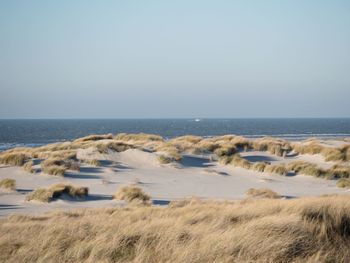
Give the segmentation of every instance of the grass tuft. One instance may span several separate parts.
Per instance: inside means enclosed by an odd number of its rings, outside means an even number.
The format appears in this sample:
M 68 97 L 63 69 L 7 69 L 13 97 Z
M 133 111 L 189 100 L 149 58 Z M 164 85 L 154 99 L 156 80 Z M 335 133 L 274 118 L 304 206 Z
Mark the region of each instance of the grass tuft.
M 5 152 L 0 154 L 0 163 L 2 164 L 14 166 L 21 166 L 28 160 L 28 156 L 26 154 L 22 153 L 15 153 L 17 152 L 9 153 Z
M 272 190 L 267 188 L 262 188 L 258 189 L 254 188 L 250 188 L 245 194 L 251 197 L 258 198 L 265 198 L 274 199 L 281 198 L 281 196 Z
M 80 161 L 82 162 L 89 165 L 99 167 L 101 166 L 101 162 L 99 160 L 95 159 L 84 159 Z
M 342 178 L 337 181 L 337 186 L 341 188 L 350 188 L 350 179 L 348 178 Z
M 33 167 L 34 164 L 32 160 L 28 161 L 21 167 L 24 169 L 24 170 L 30 173 L 35 173 L 36 171 Z
M 6 190 L 11 191 L 15 191 L 16 189 L 16 181 L 14 179 L 6 178 L 1 180 L 0 181 L 0 188 Z
M 174 161 L 174 159 L 168 156 L 164 155 L 159 155 L 158 158 L 158 162 L 159 160 L 160 164 L 168 164 Z
M 88 194 L 88 188 L 86 187 L 76 187 L 72 185 L 68 184 L 58 183 L 60 184 L 56 184 L 52 185 L 47 188 L 40 188 L 35 190 L 29 194 L 27 195 L 26 200 L 29 201 L 49 202 L 61 197 L 63 196 L 61 195 L 66 195 L 71 198 L 77 198 L 77 199 L 86 197 Z
M 142 189 L 136 186 L 131 186 L 124 186 L 118 189 L 114 196 L 114 199 L 127 201 L 128 202 L 135 202 L 145 204 L 149 204 L 150 198 L 150 196 L 145 193 Z

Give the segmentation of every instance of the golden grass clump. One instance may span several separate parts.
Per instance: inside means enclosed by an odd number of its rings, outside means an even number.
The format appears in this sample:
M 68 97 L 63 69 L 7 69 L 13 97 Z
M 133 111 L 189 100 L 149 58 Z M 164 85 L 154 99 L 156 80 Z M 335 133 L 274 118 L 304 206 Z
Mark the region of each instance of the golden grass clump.
M 280 175 L 286 176 L 288 173 L 288 169 L 282 164 L 278 164 L 274 165 L 267 165 L 264 170 L 264 172 L 277 174 Z
M 35 173 L 36 171 L 33 167 L 34 163 L 31 159 L 30 161 L 27 161 L 22 167 L 24 170 L 30 173 Z
M 254 149 L 258 151 L 268 151 L 272 154 L 279 156 L 284 156 L 293 149 L 292 148 L 290 144 L 290 143 L 284 140 L 268 137 L 262 137 L 264 138 L 256 139 L 252 144 Z
M 162 164 L 168 164 L 174 161 L 174 159 L 168 156 L 164 155 L 159 155 L 158 157 L 158 161 Z
M 123 200 L 129 202 L 133 202 L 145 204 L 149 204 L 150 200 L 150 196 L 145 193 L 142 189 L 136 186 L 131 185 L 129 186 L 124 186 L 118 189 L 114 196 L 114 199 L 119 200 Z
M 99 167 L 101 166 L 101 162 L 99 160 L 95 159 L 85 159 L 81 160 L 81 162 L 86 164 L 89 165 Z
M 253 164 L 252 169 L 252 170 L 260 172 L 264 172 L 266 167 L 269 165 L 270 164 L 268 164 L 264 162 L 257 162 Z
M 162 145 L 155 150 L 160 153 L 162 155 L 164 155 L 172 159 L 177 162 L 181 161 L 182 157 L 182 156 L 179 149 L 176 146 L 167 144 L 164 144 Z
M 220 158 L 219 159 L 219 163 L 224 164 L 222 165 L 227 165 L 231 163 L 233 158 L 232 156 L 224 156 Z
M 274 191 L 270 189 L 266 188 L 262 188 L 258 189 L 254 188 L 251 188 L 247 190 L 246 195 L 250 196 L 248 197 L 259 198 L 265 198 L 274 199 L 281 198 L 281 196 Z
M 346 159 L 345 151 L 344 153 L 342 150 L 343 149 L 333 148 L 324 148 L 321 153 L 324 157 L 326 162 L 327 161 L 345 161 Z
M 115 140 L 128 141 L 164 141 L 163 137 L 162 137 L 158 135 L 141 133 L 135 134 L 118 133 L 114 138 Z
M 52 165 L 50 166 L 41 166 L 42 170 L 42 172 L 43 172 L 50 175 L 60 176 L 64 176 L 64 175 L 66 171 L 65 167 L 63 166 L 56 165 Z
M 58 175 L 63 176 L 65 172 L 68 168 L 68 170 L 80 171 L 80 166 L 78 162 L 73 160 L 68 159 L 50 158 L 45 160 L 41 163 L 41 168 L 43 172 L 52 175 Z
M 60 159 L 46 159 L 48 160 L 44 160 L 41 164 L 41 171 L 47 174 L 52 175 L 64 176 L 66 169 L 64 165 L 64 161 Z
M 36 154 L 38 158 L 47 159 L 51 158 L 64 159 L 76 159 L 76 150 L 59 150 L 55 151 L 51 150 L 46 150 L 48 151 L 36 151 Z
M 234 164 L 232 165 L 239 167 L 246 169 L 250 169 L 252 167 L 252 163 L 247 160 L 243 158 L 238 154 L 234 154 L 230 163 L 230 164 Z
M 126 150 L 135 148 L 133 145 L 122 142 L 109 141 L 109 142 L 97 144 L 95 146 L 100 153 L 108 153 L 109 150 L 117 152 L 121 152 L 126 151 Z
M 293 150 L 298 153 L 301 154 L 320 154 L 324 148 L 323 146 L 319 144 L 320 143 L 316 141 L 312 141 L 308 143 L 296 143 L 292 145 Z
M 169 142 L 169 143 L 174 144 L 180 143 L 187 142 L 192 144 L 199 143 L 203 138 L 199 136 L 187 135 L 183 135 L 185 136 L 181 136 L 171 139 Z
M 1 180 L 0 181 L 0 188 L 8 191 L 15 191 L 16 189 L 16 181 L 14 179 L 6 178 Z
M 350 161 L 350 146 L 349 145 L 345 147 L 344 148 L 345 155 L 346 157 L 346 161 Z
M 60 183 L 49 186 L 48 188 L 40 188 L 35 190 L 27 195 L 26 200 L 30 201 L 49 202 L 61 197 L 64 195 L 68 196 L 70 198 L 78 198 L 76 199 L 83 198 L 87 196 L 88 196 L 88 188 L 86 187 L 78 187 L 68 184 Z
M 4 152 L 0 154 L 0 164 L 2 164 L 14 166 L 22 166 L 29 158 L 26 154 L 19 152 Z
M 220 147 L 220 145 L 214 141 L 209 139 L 205 139 L 197 143 L 195 147 L 199 150 L 198 151 L 205 153 L 211 153 L 215 151 L 216 149 Z
M 297 174 L 301 174 L 313 176 L 318 177 L 322 177 L 326 176 L 327 172 L 324 169 L 320 168 L 315 164 L 310 163 L 302 161 L 295 161 L 287 164 L 287 169 L 293 171 Z
M 337 164 L 335 165 L 334 165 L 329 169 L 328 169 L 326 173 L 327 173 L 328 177 L 335 178 L 349 178 L 350 176 L 350 166 L 345 166 Z
M 348 178 L 342 178 L 337 181 L 337 186 L 341 188 L 350 188 L 350 179 Z
M 255 198 L 232 202 L 186 202 L 179 206 L 167 207 L 120 207 L 64 211 L 37 216 L 13 215 L 0 219 L 0 253 L 2 262 L 137 262 L 186 262 L 190 263 L 203 262 L 272 262 L 276 263 L 327 262 L 350 262 L 350 196 L 328 196 L 327 197 L 301 198 L 291 200 Z
M 109 134 L 99 135 L 94 134 L 92 135 L 87 136 L 80 138 L 79 138 L 74 142 L 79 142 L 94 141 L 110 139 L 113 139 L 113 134 Z
M 214 152 L 218 157 L 229 156 L 230 156 L 236 153 L 237 151 L 236 147 L 232 145 L 230 146 L 225 146 L 217 148 Z

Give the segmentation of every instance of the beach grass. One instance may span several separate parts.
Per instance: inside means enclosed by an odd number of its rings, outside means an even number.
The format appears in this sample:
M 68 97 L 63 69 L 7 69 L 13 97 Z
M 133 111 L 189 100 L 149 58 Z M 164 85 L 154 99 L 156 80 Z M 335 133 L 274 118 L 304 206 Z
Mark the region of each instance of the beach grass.
M 114 199 L 119 200 L 121 200 L 129 202 L 135 202 L 145 204 L 149 204 L 150 198 L 150 196 L 145 193 L 141 188 L 133 185 L 126 185 L 128 186 L 123 186 L 117 190 L 117 191 L 114 195 Z
M 77 187 L 70 184 L 60 183 L 49 186 L 49 187 L 45 188 L 40 188 L 35 190 L 27 195 L 26 200 L 30 201 L 49 202 L 61 197 L 64 195 L 66 195 L 71 198 L 83 198 L 87 196 L 88 196 L 88 188 L 86 187 Z
M 0 248 L 1 260 L 5 262 L 187 262 L 191 263 L 200 262 L 296 262 L 348 262 L 350 258 L 349 244 L 350 240 L 350 203 L 349 196 L 324 196 L 326 197 L 305 198 L 292 200 L 274 199 L 251 199 L 233 202 L 199 202 L 191 201 L 168 207 L 136 207 L 89 209 L 55 212 L 38 216 L 24 215 L 12 215 L 6 218 L 0 219 Z
M 247 190 L 246 195 L 250 197 L 257 198 L 263 198 L 276 199 L 281 197 L 279 194 L 272 190 L 267 188 L 261 188 L 257 189 L 255 188 L 251 188 Z
M 1 180 L 0 181 L 0 188 L 4 190 L 11 191 L 15 191 L 16 189 L 16 180 L 10 178 L 6 178 Z

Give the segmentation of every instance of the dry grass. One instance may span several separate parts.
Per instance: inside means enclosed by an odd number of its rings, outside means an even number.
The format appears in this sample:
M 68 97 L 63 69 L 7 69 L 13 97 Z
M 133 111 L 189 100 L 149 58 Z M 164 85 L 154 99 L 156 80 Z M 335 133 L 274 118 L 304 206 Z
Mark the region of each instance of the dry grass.
M 142 189 L 136 186 L 131 185 L 129 186 L 124 186 L 118 189 L 114 196 L 114 199 L 127 201 L 128 202 L 133 202 L 145 204 L 149 204 L 150 200 L 150 196 L 145 193 Z
M 27 162 L 21 167 L 24 169 L 24 170 L 30 173 L 35 173 L 36 171 L 33 167 L 34 164 L 32 160 Z
M 247 160 L 243 158 L 238 154 L 235 154 L 232 159 L 230 163 L 231 164 L 233 164 L 235 166 L 247 169 L 250 169 L 252 167 L 252 163 Z
M 350 167 L 348 166 L 336 165 L 333 166 L 329 169 L 324 169 L 320 168 L 315 164 L 310 163 L 302 161 L 294 161 L 296 162 L 292 162 L 287 165 L 287 169 L 293 171 L 298 174 L 311 175 L 309 176 L 322 177 L 331 179 L 338 178 L 349 178 L 350 176 Z
M 77 139 L 76 141 L 75 139 L 75 142 L 79 142 L 94 141 L 110 139 L 113 139 L 113 134 L 106 134 L 104 135 L 91 135 Z
M 258 189 L 254 188 L 251 188 L 247 190 L 246 195 L 250 196 L 248 197 L 261 198 L 265 198 L 274 199 L 281 198 L 281 196 L 272 190 L 271 189 L 263 188 Z
M 256 139 L 252 144 L 254 149 L 260 151 L 267 151 L 271 153 L 272 154 L 279 156 L 284 156 L 293 149 L 289 142 L 279 139 L 268 137 L 263 137 L 265 138 Z
M 185 202 L 181 205 L 167 208 L 155 207 L 140 207 L 89 209 L 66 212 L 57 212 L 40 216 L 28 216 L 14 215 L 0 220 L 0 253 L 2 262 L 154 262 L 186 262 L 190 263 L 209 262 L 233 262 L 237 263 L 256 262 L 270 263 L 333 262 L 350 262 L 350 196 L 328 196 L 328 197 L 308 198 L 292 200 L 272 199 L 253 199 L 237 202 Z
M 287 165 L 287 169 L 293 171 L 298 174 L 310 175 L 313 176 L 317 177 L 321 177 L 326 175 L 326 171 L 320 168 L 315 164 L 310 163 L 302 161 L 296 161 L 288 164 Z
M 28 156 L 26 154 L 19 152 L 4 152 L 0 154 L 0 164 L 2 164 L 14 166 L 21 166 L 28 160 Z
M 168 156 L 164 155 L 159 155 L 158 158 L 158 162 L 159 160 L 160 164 L 168 164 L 174 161 L 174 159 Z
M 252 169 L 252 170 L 260 172 L 264 172 L 266 167 L 269 165 L 270 164 L 268 164 L 264 162 L 257 162 L 253 164 Z
M 328 177 L 333 178 L 350 178 L 350 166 L 336 165 L 335 165 L 331 167 L 333 168 L 328 169 L 327 172 Z
M 110 141 L 107 142 L 94 145 L 100 153 L 108 153 L 109 150 L 117 152 L 121 152 L 126 151 L 126 150 L 135 148 L 133 145 L 122 142 Z
M 64 175 L 67 169 L 68 170 L 80 171 L 80 166 L 78 162 L 73 160 L 67 159 L 52 158 L 44 160 L 41 164 L 41 167 L 43 172 L 51 175 L 55 175 L 64 176 Z
M 159 136 L 160 135 L 148 134 L 141 133 L 137 134 L 132 134 L 120 133 L 115 136 L 114 139 L 124 141 L 164 141 L 163 137 Z
M 322 145 L 320 145 L 318 141 L 312 141 L 308 143 L 299 143 L 299 142 L 292 145 L 294 151 L 300 154 L 320 154 L 324 148 Z
M 342 178 L 337 181 L 337 186 L 341 188 L 350 188 L 350 179 L 348 178 Z
M 72 160 L 76 159 L 76 150 L 56 150 L 58 151 L 50 150 L 40 151 L 36 150 L 35 152 L 36 157 L 42 159 L 53 159 L 57 158 L 58 159 L 72 159 Z
M 41 167 L 42 171 L 43 172 L 47 174 L 52 175 L 64 176 L 66 169 L 64 165 L 64 161 L 59 159 L 47 159 L 41 163 Z
M 288 170 L 283 164 L 280 164 L 276 165 L 267 165 L 264 170 L 264 172 L 277 174 L 280 175 L 286 176 L 288 174 Z
M 218 157 L 229 156 L 230 156 L 236 153 L 237 151 L 236 147 L 233 145 L 228 145 L 226 146 L 220 147 L 215 150 L 214 152 Z
M 350 160 L 350 147 L 349 145 L 345 145 L 341 147 L 337 148 L 333 147 L 327 147 L 322 145 L 317 141 L 310 141 L 312 142 L 304 143 L 295 143 L 293 146 L 294 151 L 300 154 L 321 154 L 325 159 L 325 161 L 343 161 L 345 162 Z
M 86 187 L 76 187 L 72 185 L 68 184 L 58 183 L 60 184 L 55 184 L 50 186 L 47 188 L 40 188 L 35 190 L 29 194 L 27 195 L 26 200 L 29 201 L 49 202 L 61 197 L 65 195 L 69 197 L 70 198 L 83 198 L 87 196 L 88 194 L 88 188 Z
M 161 146 L 157 147 L 156 151 L 162 155 L 166 156 L 170 158 L 174 161 L 178 162 L 182 160 L 181 150 L 179 149 L 174 145 L 168 144 L 162 144 Z
M 216 142 L 212 140 L 208 139 L 206 139 L 196 144 L 196 148 L 200 150 L 198 151 L 205 153 L 209 153 L 213 152 L 218 148 L 221 146 Z
M 203 138 L 198 136 L 188 135 L 184 135 L 186 136 L 180 136 L 170 140 L 169 143 L 174 144 L 179 144 L 187 142 L 188 143 L 195 144 L 200 142 Z
M 99 167 L 101 166 L 101 162 L 99 160 L 95 159 L 85 159 L 81 160 L 81 162 L 86 164 L 89 165 Z
M 16 189 L 16 181 L 14 179 L 6 178 L 1 180 L 0 181 L 0 188 L 8 191 L 15 191 Z

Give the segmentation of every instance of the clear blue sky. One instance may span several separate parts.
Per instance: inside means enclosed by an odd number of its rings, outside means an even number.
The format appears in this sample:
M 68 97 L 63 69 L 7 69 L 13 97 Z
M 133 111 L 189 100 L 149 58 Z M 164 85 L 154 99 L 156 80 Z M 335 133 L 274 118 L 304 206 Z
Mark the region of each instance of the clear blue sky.
M 0 6 L 0 118 L 161 118 L 196 117 L 350 117 L 350 1 L 295 0 L 285 1 L 151 1 L 72 1 L 64 0 L 56 1 L 2 0 Z

